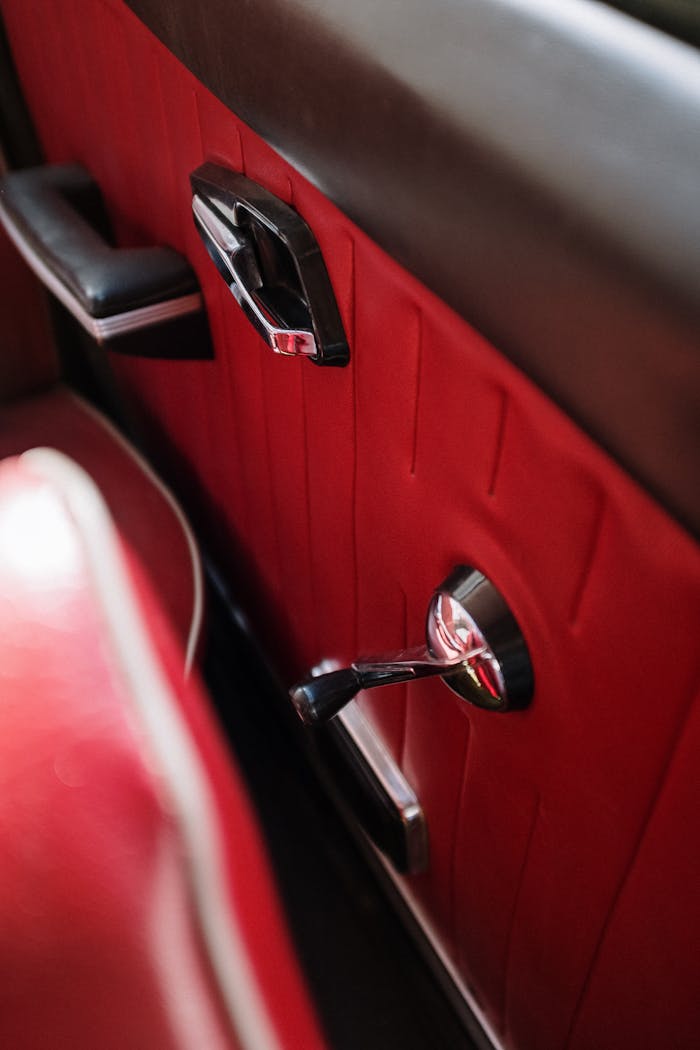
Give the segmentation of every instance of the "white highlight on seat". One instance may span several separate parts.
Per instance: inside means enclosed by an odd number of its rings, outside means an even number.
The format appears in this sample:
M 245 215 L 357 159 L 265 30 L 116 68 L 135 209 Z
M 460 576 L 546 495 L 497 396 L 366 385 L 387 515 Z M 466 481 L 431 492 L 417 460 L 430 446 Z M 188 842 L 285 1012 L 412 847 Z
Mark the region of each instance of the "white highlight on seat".
M 49 574 L 54 578 L 65 580 L 71 579 L 79 569 L 80 557 L 74 533 L 64 515 L 57 512 L 57 497 L 53 492 L 43 489 L 39 491 L 18 492 L 0 516 L 0 550 L 12 556 L 4 559 L 3 573 L 11 573 L 40 586 Z
M 154 651 L 143 616 L 132 589 L 114 525 L 99 491 L 85 471 L 61 452 L 40 448 L 24 453 L 19 459 L 34 475 L 52 484 L 60 493 L 79 532 L 95 594 L 103 614 L 116 661 L 157 768 L 162 774 L 184 844 L 197 919 L 218 985 L 243 1050 L 281 1050 L 281 1044 L 269 1017 L 227 888 L 221 827 L 203 763 Z

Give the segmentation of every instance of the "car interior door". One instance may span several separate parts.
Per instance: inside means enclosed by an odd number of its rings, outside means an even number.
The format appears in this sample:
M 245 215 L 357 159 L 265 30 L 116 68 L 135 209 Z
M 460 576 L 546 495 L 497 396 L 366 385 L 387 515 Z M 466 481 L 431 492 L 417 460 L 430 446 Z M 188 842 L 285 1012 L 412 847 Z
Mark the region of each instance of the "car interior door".
M 692 47 L 594 0 L 470 0 L 421 4 L 199 0 L 1 0 L 2 12 L 17 74 L 48 165 L 80 165 L 99 186 L 118 248 L 167 245 L 188 262 L 206 308 L 212 352 L 196 353 L 203 335 L 188 335 L 193 353 L 99 351 L 145 447 L 173 486 L 286 689 L 319 664 L 421 645 L 430 596 L 456 566 L 470 566 L 491 581 L 519 625 L 535 684 L 527 707 L 501 712 L 472 707 L 436 676 L 361 693 L 353 705 L 418 800 L 427 835 L 427 856 L 401 865 L 368 845 L 368 855 L 452 993 L 494 1046 L 539 1050 L 695 1045 L 700 1027 L 697 955 L 700 849 L 696 836 L 700 593 L 698 442 L 700 359 L 698 351 L 700 57 Z M 270 351 L 215 268 L 192 215 L 193 175 L 206 163 L 245 176 L 303 218 L 320 249 L 350 356 L 339 368 Z M 324 741 L 330 731 L 307 729 L 298 735 L 333 792 L 344 794 Z

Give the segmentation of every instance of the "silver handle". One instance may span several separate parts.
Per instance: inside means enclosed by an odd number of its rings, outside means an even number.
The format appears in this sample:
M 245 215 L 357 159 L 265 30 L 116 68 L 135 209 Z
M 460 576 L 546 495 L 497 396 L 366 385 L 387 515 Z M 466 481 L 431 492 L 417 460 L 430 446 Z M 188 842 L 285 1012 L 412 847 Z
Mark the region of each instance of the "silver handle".
M 192 200 L 192 209 L 196 224 L 211 256 L 237 302 L 260 335 L 274 352 L 286 356 L 298 356 L 317 357 L 318 351 L 313 330 L 283 326 L 269 315 L 256 293 L 263 285 L 252 243 L 243 230 L 225 220 L 196 194 Z
M 434 676 L 441 676 L 446 684 L 463 699 L 490 711 L 503 711 L 526 706 L 532 697 L 534 682 L 528 649 L 519 627 L 500 593 L 481 572 L 458 565 L 434 593 L 429 607 L 426 625 L 427 645 L 413 649 L 359 660 L 347 667 L 325 672 L 312 673 L 290 690 L 291 699 L 301 719 L 310 726 L 328 721 L 362 690 Z
M 308 678 L 294 687 L 289 693 L 298 715 L 306 725 L 313 725 L 325 722 L 333 717 L 362 690 L 403 683 L 432 676 L 444 676 L 463 670 L 466 665 L 484 656 L 487 648 L 479 646 L 457 656 L 441 659 L 434 657 L 425 645 L 411 649 L 362 659 L 355 662 L 348 667 L 316 675 L 312 672 Z

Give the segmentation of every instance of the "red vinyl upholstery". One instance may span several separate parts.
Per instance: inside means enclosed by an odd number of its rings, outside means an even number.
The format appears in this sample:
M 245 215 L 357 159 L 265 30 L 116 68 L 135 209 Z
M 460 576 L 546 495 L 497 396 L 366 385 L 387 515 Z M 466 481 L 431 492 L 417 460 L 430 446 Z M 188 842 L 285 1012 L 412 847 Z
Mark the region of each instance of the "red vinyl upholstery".
M 175 500 L 129 443 L 123 439 L 103 416 L 79 397 L 62 386 L 55 386 L 45 391 L 5 405 L 0 409 L 0 459 L 40 446 L 47 446 L 61 451 L 75 460 L 96 480 L 119 527 L 123 540 L 138 559 L 145 565 L 180 639 L 187 669 L 192 662 L 200 635 L 202 615 L 202 584 L 199 557 L 191 531 Z
M 82 162 L 101 184 L 122 242 L 167 242 L 186 254 L 196 268 L 207 303 L 217 353 L 214 362 L 112 361 L 124 388 L 170 443 L 179 471 L 195 476 L 201 505 L 258 578 L 268 618 L 275 611 L 292 678 L 323 657 L 348 658 L 420 641 L 429 593 L 456 563 L 470 563 L 488 574 L 510 603 L 532 649 L 537 693 L 528 712 L 501 717 L 467 709 L 437 681 L 384 692 L 365 702 L 424 805 L 430 833 L 431 870 L 404 883 L 437 933 L 449 960 L 504 1045 L 521 1049 L 695 1046 L 700 1023 L 694 942 L 698 932 L 700 846 L 688 823 L 699 780 L 692 761 L 697 722 L 700 553 L 692 540 L 555 406 L 473 330 L 377 248 L 315 189 L 195 81 L 118 0 L 42 4 L 37 0 L 1 0 L 18 67 L 49 160 Z M 206 158 L 243 171 L 295 206 L 314 230 L 325 257 L 350 340 L 352 360 L 347 370 L 327 370 L 266 354 L 213 268 L 191 224 L 188 174 Z M 503 310 L 516 289 L 503 288 Z
M 0 1045 L 19 1049 L 145 1047 L 271 1050 L 321 1047 L 321 1041 L 288 943 L 258 836 L 241 786 L 216 733 L 198 684 L 181 679 L 182 655 L 151 588 L 148 572 L 122 544 L 96 488 L 80 468 L 54 450 L 37 450 L 0 464 L 0 751 Z
M 58 374 L 58 363 L 52 347 L 48 319 L 48 312 L 37 281 L 27 266 L 18 256 L 15 248 L 3 231 L 0 235 L 0 270 L 3 282 L 0 300 L 0 331 L 2 335 L 2 352 L 0 356 L 0 402 L 19 397 L 56 381 Z

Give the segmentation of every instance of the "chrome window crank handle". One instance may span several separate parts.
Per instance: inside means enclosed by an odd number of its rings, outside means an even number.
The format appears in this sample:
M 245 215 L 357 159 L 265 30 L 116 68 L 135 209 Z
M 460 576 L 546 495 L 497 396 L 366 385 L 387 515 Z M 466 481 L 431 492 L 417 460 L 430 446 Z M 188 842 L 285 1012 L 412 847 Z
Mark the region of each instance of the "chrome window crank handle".
M 425 645 L 412 649 L 359 660 L 347 667 L 317 675 L 312 674 L 292 689 L 290 695 L 296 710 L 304 723 L 311 725 L 328 721 L 362 690 L 403 683 L 431 676 L 444 676 L 463 667 L 464 663 L 482 656 L 486 651 L 485 647 L 479 645 L 462 655 L 439 659 L 433 656 Z
M 517 624 L 501 595 L 482 573 L 460 566 L 455 569 L 434 594 L 429 607 L 426 628 L 427 644 L 408 650 L 359 660 L 346 667 L 324 673 L 312 673 L 290 690 L 290 697 L 302 721 L 308 725 L 322 724 L 332 718 L 362 690 L 435 676 L 441 676 L 446 684 L 465 700 L 488 710 L 502 711 L 527 705 L 533 692 L 533 678 L 527 647 Z

